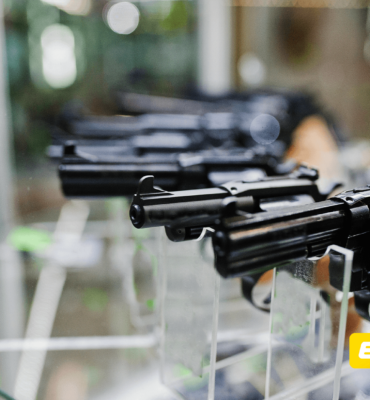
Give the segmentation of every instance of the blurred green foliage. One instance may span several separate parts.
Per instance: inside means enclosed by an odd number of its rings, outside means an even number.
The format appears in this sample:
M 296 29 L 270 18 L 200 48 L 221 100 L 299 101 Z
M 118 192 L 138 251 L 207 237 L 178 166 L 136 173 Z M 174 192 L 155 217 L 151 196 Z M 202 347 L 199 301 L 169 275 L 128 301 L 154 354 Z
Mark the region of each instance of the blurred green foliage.
M 151 311 L 154 311 L 155 307 L 155 301 L 154 299 L 150 299 L 146 301 L 147 308 Z
M 109 300 L 108 295 L 106 291 L 98 288 L 86 288 L 83 293 L 83 302 L 86 307 L 90 310 L 94 312 L 101 312 L 105 310 L 108 304 Z
M 101 381 L 103 374 L 103 373 L 100 368 L 93 366 L 88 366 L 86 367 L 85 368 L 85 374 L 86 372 L 89 387 L 97 385 Z
M 92 9 L 88 15 L 71 15 L 39 0 L 29 0 L 25 2 L 14 0 L 6 0 L 5 7 L 6 46 L 8 65 L 8 77 L 12 115 L 11 121 L 15 144 L 16 166 L 20 169 L 27 169 L 34 163 L 45 163 L 45 150 L 50 141 L 51 132 L 58 114 L 69 100 L 80 100 L 95 114 L 112 114 L 120 112 L 120 106 L 116 96 L 117 92 L 123 91 L 172 96 L 180 96 L 191 93 L 195 87 L 196 53 L 196 1 L 157 1 L 137 3 L 140 13 L 140 22 L 136 31 L 129 35 L 119 35 L 112 31 L 103 20 L 103 9 L 108 1 L 92 2 Z M 68 26 L 74 34 L 77 77 L 75 83 L 65 89 L 52 89 L 43 78 L 42 61 L 41 34 L 46 27 L 56 23 Z
M 171 10 L 167 17 L 162 21 L 161 26 L 166 30 L 174 30 L 183 28 L 187 26 L 188 18 L 188 14 L 186 4 L 184 1 L 174 1 Z
M 13 229 L 8 238 L 9 243 L 15 248 L 20 251 L 30 252 L 41 251 L 46 249 L 52 242 L 51 235 L 47 232 L 27 227 L 17 227 Z
M 182 379 L 183 381 L 184 387 L 189 390 L 192 391 L 198 390 L 208 385 L 209 378 L 209 374 L 205 374 L 205 375 L 197 377 L 193 375 L 192 371 L 181 364 L 177 364 L 174 368 L 174 376 Z
M 174 370 L 173 372 L 175 377 L 181 378 L 190 377 L 192 374 L 191 370 L 181 364 L 177 364 L 174 366 Z

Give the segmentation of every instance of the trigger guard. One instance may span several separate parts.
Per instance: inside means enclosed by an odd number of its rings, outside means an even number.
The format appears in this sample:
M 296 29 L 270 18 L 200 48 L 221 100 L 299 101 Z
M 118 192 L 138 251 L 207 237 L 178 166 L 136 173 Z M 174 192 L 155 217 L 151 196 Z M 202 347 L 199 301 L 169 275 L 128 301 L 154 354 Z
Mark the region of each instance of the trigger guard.
M 253 299 L 253 290 L 256 285 L 261 277 L 264 273 L 264 272 L 258 274 L 245 276 L 241 278 L 241 283 L 242 293 L 245 299 L 249 301 L 254 307 L 262 311 L 266 312 L 270 312 L 271 297 L 271 293 L 264 301 L 265 304 L 268 304 L 268 306 L 264 307 L 257 304 L 255 302 Z

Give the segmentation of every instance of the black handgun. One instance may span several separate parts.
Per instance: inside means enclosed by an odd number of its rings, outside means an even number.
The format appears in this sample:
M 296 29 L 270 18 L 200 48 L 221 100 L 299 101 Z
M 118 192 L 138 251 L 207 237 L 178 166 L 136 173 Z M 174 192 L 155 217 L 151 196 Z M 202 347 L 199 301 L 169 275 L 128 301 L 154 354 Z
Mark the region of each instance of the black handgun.
M 311 115 L 321 115 L 332 125 L 311 96 L 301 92 L 283 89 L 270 89 L 258 89 L 240 93 L 233 93 L 223 96 L 212 97 L 201 95 L 194 96 L 186 99 L 178 99 L 130 93 L 119 93 L 117 97 L 123 111 L 130 113 L 174 113 L 178 114 L 182 113 L 202 115 L 209 113 L 230 113 L 235 115 L 234 120 L 239 129 L 248 135 L 250 127 L 251 120 L 261 114 L 266 114 L 274 116 L 279 122 L 281 130 L 280 138 L 288 147 L 291 141 L 291 134 L 304 118 Z
M 66 105 L 61 113 L 57 118 L 53 134 L 55 138 L 66 136 L 70 139 L 81 140 L 85 139 L 95 140 L 99 139 L 104 140 L 122 140 L 133 136 L 146 135 L 152 133 L 172 133 L 190 135 L 196 133 L 207 136 L 210 141 L 213 139 L 217 141 L 228 139 L 230 135 L 238 133 L 242 142 L 249 140 L 247 131 L 243 133 L 239 128 L 240 120 L 238 113 L 232 110 L 217 111 L 207 112 L 207 111 L 183 114 L 183 110 L 176 113 L 147 113 L 137 116 L 125 116 L 121 115 L 103 116 L 99 116 L 91 115 L 80 103 L 72 102 Z M 254 110 L 254 115 L 259 115 L 258 110 Z
M 244 146 L 250 146 L 253 141 L 250 134 L 251 123 L 257 117 L 263 114 L 274 117 L 280 125 L 280 138 L 286 146 L 290 145 L 292 133 L 305 117 L 312 115 L 322 115 L 331 127 L 333 125 L 309 96 L 299 92 L 283 90 L 255 90 L 246 93 L 232 94 L 218 98 L 198 97 L 193 100 L 173 99 L 137 94 L 123 94 L 127 108 L 139 106 L 141 112 L 145 114 L 136 117 L 112 116 L 92 116 L 80 103 L 72 102 L 67 104 L 57 120 L 57 126 L 68 134 L 81 138 L 118 140 L 135 135 L 142 135 L 152 132 L 170 132 L 191 133 L 195 131 L 202 132 L 212 139 L 217 141 L 230 139 L 230 134 L 234 134 L 239 142 Z M 195 106 L 189 110 L 186 106 L 189 102 Z
M 166 114 L 147 114 L 140 116 L 124 116 L 120 115 L 110 116 L 101 116 L 81 115 L 69 112 L 59 117 L 58 125 L 67 132 L 74 135 L 86 138 L 93 138 L 108 139 L 129 137 L 135 135 L 157 131 L 166 132 L 171 132 L 175 131 L 184 133 L 201 130 L 204 124 L 203 117 L 198 115 Z
M 213 237 L 213 245 L 215 256 L 215 265 L 218 272 L 224 277 L 240 277 L 258 275 L 267 270 L 279 266 L 287 265 L 297 259 L 308 257 L 322 256 L 329 245 L 337 245 L 354 251 L 353 267 L 351 274 L 350 291 L 355 293 L 355 303 L 358 313 L 363 317 L 369 320 L 370 288 L 370 248 L 369 244 L 370 236 L 370 185 L 341 193 L 325 201 L 251 215 L 237 215 L 237 199 L 229 198 L 224 205 L 224 217 L 217 220 Z M 330 285 L 339 290 L 343 290 L 344 274 L 343 265 L 340 261 L 341 256 L 331 250 L 329 267 Z
M 199 238 L 205 228 L 213 228 L 218 224 L 223 212 L 224 200 L 232 196 L 235 201 L 235 208 L 240 212 L 249 214 L 268 210 L 279 209 L 287 205 L 304 204 L 320 201 L 326 198 L 328 194 L 320 193 L 315 182 L 319 176 L 316 169 L 301 166 L 289 175 L 270 177 L 248 181 L 244 180 L 228 182 L 217 187 L 212 188 L 170 192 L 153 186 L 154 176 L 147 176 L 141 179 L 138 190 L 134 196 L 130 211 L 130 217 L 133 224 L 136 228 L 143 228 L 165 226 L 168 238 L 173 241 L 179 241 L 190 240 Z
M 52 135 L 52 143 L 47 150 L 47 155 L 54 161 L 60 161 L 64 155 L 68 155 L 69 150 L 65 148 L 74 146 L 80 154 L 90 154 L 90 158 L 109 155 L 113 156 L 122 155 L 142 155 L 146 153 L 171 153 L 196 151 L 204 149 L 209 145 L 209 141 L 206 141 L 206 137 L 202 133 L 197 131 L 186 134 L 181 132 L 153 132 L 145 134 L 135 135 L 125 138 L 94 138 L 76 137 L 60 131 Z
M 157 147 L 145 151 L 139 147 L 126 149 L 119 147 L 115 149 L 103 148 L 88 149 L 72 144 L 65 147 L 65 153 L 59 168 L 59 173 L 64 194 L 68 197 L 90 197 L 131 196 L 135 194 L 139 181 L 144 176 L 153 174 L 156 178 L 156 183 L 165 190 L 176 190 L 214 187 L 232 179 L 249 180 L 255 180 L 266 176 L 281 175 L 291 171 L 295 164 L 291 162 L 281 162 L 283 148 L 278 143 L 268 146 L 256 146 L 250 149 L 234 148 L 203 150 L 196 152 L 165 152 Z
M 207 118 L 194 115 L 163 115 L 149 114 L 137 117 L 109 116 L 91 116 L 75 115 L 71 112 L 59 118 L 58 125 L 54 126 L 51 131 L 52 142 L 47 151 L 49 157 L 53 159 L 59 159 L 63 156 L 64 146 L 73 143 L 87 153 L 94 152 L 99 154 L 99 148 L 103 148 L 105 152 L 120 148 L 121 152 L 125 150 L 138 149 L 138 151 L 149 149 L 155 151 L 161 149 L 165 152 L 187 151 L 204 149 L 212 145 L 219 146 L 224 144 L 225 138 L 217 138 L 214 132 L 205 132 L 202 125 Z M 232 134 L 231 121 L 228 121 L 228 141 L 231 142 L 234 138 Z
M 137 117 L 124 117 L 120 116 L 102 117 L 95 117 L 89 116 L 76 118 L 70 117 L 66 122 L 52 128 L 52 143 L 48 148 L 47 153 L 50 158 L 58 161 L 63 157 L 64 147 L 72 143 L 85 153 L 93 153 L 98 156 L 108 154 L 142 155 L 148 153 L 171 153 L 196 151 L 217 148 L 246 148 L 255 147 L 256 143 L 247 131 L 240 129 L 238 116 L 233 113 L 209 113 L 202 116 L 190 115 L 164 115 L 148 114 Z M 286 149 L 285 145 L 279 140 L 274 146 Z

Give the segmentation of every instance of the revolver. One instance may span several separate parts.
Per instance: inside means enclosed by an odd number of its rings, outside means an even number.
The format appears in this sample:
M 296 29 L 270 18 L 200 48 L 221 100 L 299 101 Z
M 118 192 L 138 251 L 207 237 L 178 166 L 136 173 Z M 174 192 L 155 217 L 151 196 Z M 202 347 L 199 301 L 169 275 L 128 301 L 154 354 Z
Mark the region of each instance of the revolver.
M 146 176 L 141 179 L 137 192 L 134 196 L 130 209 L 130 220 L 137 229 L 153 227 L 164 226 L 169 239 L 176 242 L 195 239 L 199 238 L 205 228 L 218 229 L 224 208 L 224 203 L 232 196 L 236 212 L 248 215 L 270 210 L 279 210 L 284 207 L 300 204 L 310 204 L 325 199 L 329 193 L 321 193 L 317 186 L 318 170 L 301 165 L 298 169 L 287 175 L 262 178 L 254 181 L 241 180 L 228 182 L 213 188 L 178 191 L 170 192 L 154 186 L 154 176 Z
M 343 192 L 326 200 L 310 204 L 280 208 L 280 210 L 254 214 L 240 215 L 237 209 L 237 199 L 232 197 L 224 201 L 223 217 L 216 221 L 215 232 L 212 236 L 216 270 L 224 277 L 242 277 L 246 287 L 244 293 L 246 297 L 250 296 L 251 286 L 263 272 L 278 266 L 284 266 L 297 259 L 308 257 L 322 257 L 329 245 L 336 245 L 352 250 L 354 254 L 351 274 L 350 291 L 354 293 L 356 311 L 362 317 L 370 321 L 369 311 L 370 299 L 370 209 L 370 185 Z M 339 290 L 343 290 L 344 278 L 344 268 L 338 253 L 331 251 L 329 267 L 330 285 Z
M 233 179 L 254 180 L 269 176 L 286 174 L 295 166 L 295 162 L 281 162 L 281 149 L 276 142 L 269 147 L 256 146 L 249 149 L 238 148 L 202 150 L 195 152 L 166 152 L 157 149 L 141 154 L 135 149 L 109 148 L 98 148 L 94 151 L 72 144 L 64 147 L 64 155 L 59 167 L 59 174 L 65 196 L 70 197 L 97 197 L 130 196 L 135 194 L 140 179 L 147 175 L 155 175 L 157 184 L 166 190 L 175 190 L 213 187 Z

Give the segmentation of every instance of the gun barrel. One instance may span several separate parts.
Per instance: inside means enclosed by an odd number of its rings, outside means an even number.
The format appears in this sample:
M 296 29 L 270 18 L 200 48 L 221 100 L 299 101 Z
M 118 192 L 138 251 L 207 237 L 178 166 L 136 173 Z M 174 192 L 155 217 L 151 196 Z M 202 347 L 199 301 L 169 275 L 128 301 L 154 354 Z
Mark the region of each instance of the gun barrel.
M 231 196 L 235 199 L 235 205 L 237 210 L 249 213 L 255 213 L 264 209 L 264 200 L 272 202 L 278 198 L 292 199 L 308 202 L 318 201 L 321 196 L 315 183 L 306 176 L 315 173 L 311 178 L 316 179 L 316 171 L 303 168 L 299 168 L 300 179 L 294 173 L 290 176 L 269 178 L 254 182 L 232 181 L 215 188 L 168 192 L 153 188 L 154 176 L 146 176 L 140 181 L 138 192 L 134 196 L 130 211 L 131 221 L 136 228 L 146 228 L 160 226 L 167 226 L 175 229 L 174 234 L 177 234 L 176 229 L 205 227 L 214 225 L 216 219 L 221 217 L 224 199 Z M 186 233 L 184 237 L 194 237 Z
M 189 152 L 200 151 L 205 148 L 205 137 L 199 132 L 195 132 L 188 134 L 175 131 L 171 132 L 158 132 L 136 135 L 131 137 L 118 139 L 113 137 L 97 138 L 80 138 L 75 135 L 54 135 L 54 142 L 47 150 L 49 157 L 56 160 L 61 159 L 66 156 L 84 157 L 84 155 L 98 159 L 102 162 L 119 162 L 123 157 L 132 156 L 138 157 L 149 154 L 153 156 L 157 154 L 163 155 L 165 154 L 170 155 L 178 153 L 185 153 Z
M 59 166 L 59 174 L 62 184 L 62 189 L 65 196 L 70 197 L 98 197 L 131 196 L 136 192 L 138 184 L 143 175 L 156 174 L 158 185 L 169 190 L 176 190 L 180 184 L 182 174 L 179 167 L 176 163 L 157 163 L 151 164 L 93 164 L 63 164 Z M 200 170 L 193 174 L 189 171 L 188 176 L 196 183 L 203 178 Z
M 141 201 L 135 201 L 135 198 L 130 210 L 131 221 L 136 228 L 145 228 L 171 225 L 174 221 L 185 220 L 189 219 L 189 225 L 194 225 L 193 219 L 199 217 L 205 218 L 220 215 L 223 200 L 230 195 L 225 189 L 218 188 L 212 189 L 204 189 L 196 191 L 183 191 L 173 192 L 166 198 L 159 198 L 158 204 L 150 204 L 150 198 L 146 198 L 145 202 Z M 237 199 L 237 205 L 238 209 L 248 212 L 253 212 L 255 205 L 254 201 L 251 196 L 248 196 Z M 184 223 L 183 227 L 187 227 L 187 223 Z
M 286 211 L 258 213 L 249 218 L 241 217 L 234 217 L 222 220 L 213 237 L 213 245 L 216 257 L 215 267 L 224 278 L 241 276 L 272 268 L 306 256 L 310 257 L 322 255 L 328 246 L 334 244 L 345 246 L 346 230 L 346 210 L 343 204 L 329 200 L 302 206 L 292 207 Z
M 189 133 L 202 130 L 202 120 L 200 116 L 194 115 L 158 114 L 147 114 L 139 117 L 111 116 L 81 117 L 78 120 L 66 121 L 67 128 L 69 132 L 77 136 L 95 138 L 122 138 L 153 131 L 179 131 Z

